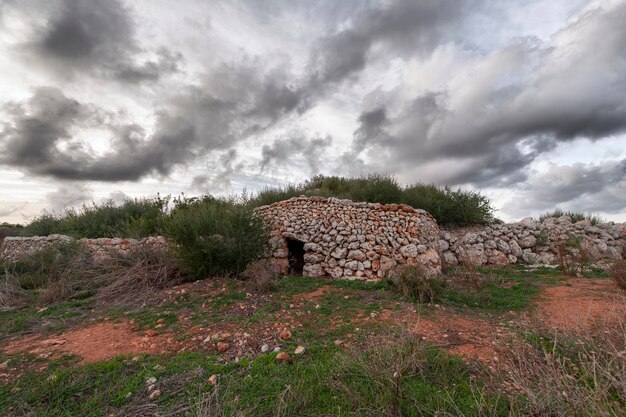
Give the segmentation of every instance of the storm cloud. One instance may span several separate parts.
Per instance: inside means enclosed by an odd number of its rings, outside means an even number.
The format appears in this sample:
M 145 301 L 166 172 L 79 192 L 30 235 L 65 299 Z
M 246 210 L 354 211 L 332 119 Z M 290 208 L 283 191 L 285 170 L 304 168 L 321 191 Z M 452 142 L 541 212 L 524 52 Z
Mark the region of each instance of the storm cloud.
M 133 83 L 158 80 L 161 76 L 177 72 L 183 59 L 180 53 L 173 52 L 162 46 L 155 51 L 146 51 L 136 37 L 136 32 L 131 10 L 118 0 L 97 1 L 85 0 L 59 0 L 49 3 L 50 13 L 46 23 L 38 31 L 38 35 L 27 47 L 42 60 L 56 65 L 58 71 L 65 73 L 87 72 L 101 77 L 112 78 Z M 153 57 L 143 60 L 136 60 L 136 55 L 149 54 Z
M 472 1 L 432 0 L 399 0 L 360 13 L 353 17 L 346 28 L 320 38 L 316 43 L 311 55 L 309 66 L 312 76 L 312 85 L 319 88 L 339 82 L 356 74 L 365 68 L 370 56 L 383 51 L 387 53 L 392 52 L 428 53 L 439 44 L 451 38 L 452 29 L 471 5 Z
M 358 155 L 364 150 L 376 155 L 379 164 L 397 163 L 408 166 L 446 160 L 456 165 L 455 169 L 431 179 L 440 183 L 464 184 L 469 183 L 480 186 L 505 185 L 527 179 L 522 171 L 539 156 L 552 149 L 559 143 L 581 138 L 596 140 L 626 131 L 626 28 L 626 3 L 594 8 L 581 15 L 556 35 L 550 45 L 527 39 L 459 68 L 460 77 L 450 80 L 443 89 L 432 92 L 427 91 L 407 100 L 404 88 L 399 88 L 380 95 L 377 112 L 385 116 L 373 120 L 371 112 L 364 111 L 359 118 L 359 127 L 355 133 L 352 148 Z M 535 63 L 529 68 L 520 63 Z
M 533 210 L 537 212 L 551 210 L 556 207 L 566 210 L 597 212 L 601 206 L 603 212 L 618 213 L 626 207 L 626 159 L 607 164 L 577 164 L 560 166 L 553 165 L 544 173 L 538 176 L 528 183 L 514 200 L 509 202 L 507 209 L 520 216 L 527 215 Z
M 299 101 L 292 99 L 291 90 L 283 85 L 284 73 L 273 69 L 261 74 L 255 64 L 247 61 L 236 66 L 225 65 L 214 70 L 204 84 L 187 86 L 171 98 L 166 109 L 155 112 L 155 127 L 153 133 L 147 133 L 140 125 L 119 123 L 103 110 L 87 103 L 81 103 L 66 96 L 57 88 L 38 88 L 27 103 L 11 104 L 13 118 L 0 133 L 0 162 L 6 165 L 18 167 L 30 173 L 65 180 L 125 181 L 136 180 L 151 174 L 167 176 L 176 165 L 185 165 L 210 151 L 230 149 L 240 141 L 264 131 L 287 114 L 297 111 Z M 98 123 L 109 132 L 111 148 L 105 155 L 94 155 L 88 151 L 88 144 L 80 138 L 88 134 L 88 129 Z
M 104 198 L 113 191 L 133 195 L 160 192 L 159 185 L 172 187 L 168 192 L 231 192 L 234 188 L 303 180 L 312 175 L 365 175 L 376 172 L 391 173 L 402 183 L 422 182 L 488 190 L 495 195 L 522 195 L 525 204 L 514 204 L 499 196 L 509 215 L 557 207 L 621 214 L 626 208 L 623 170 L 626 145 L 626 8 L 625 0 L 534 0 L 502 3 L 479 0 L 377 0 L 338 2 L 324 0 L 307 5 L 285 0 L 274 0 L 262 7 L 248 0 L 204 2 L 182 0 L 175 7 L 158 2 L 118 0 L 7 0 L 0 5 L 0 73 L 5 81 L 0 86 L 0 171 L 9 185 L 25 180 L 50 208 L 76 204 L 84 197 Z M 0 200 L 17 207 L 25 202 L 1 193 Z
M 262 148 L 262 160 L 260 164 L 262 171 L 272 166 L 279 165 L 285 165 L 288 161 L 292 161 L 299 158 L 304 160 L 308 167 L 310 175 L 317 175 L 320 171 L 320 165 L 322 157 L 327 149 L 332 143 L 332 138 L 329 136 L 323 137 L 308 137 L 304 134 L 300 132 L 291 132 L 281 138 L 276 139 L 271 145 L 264 145 Z

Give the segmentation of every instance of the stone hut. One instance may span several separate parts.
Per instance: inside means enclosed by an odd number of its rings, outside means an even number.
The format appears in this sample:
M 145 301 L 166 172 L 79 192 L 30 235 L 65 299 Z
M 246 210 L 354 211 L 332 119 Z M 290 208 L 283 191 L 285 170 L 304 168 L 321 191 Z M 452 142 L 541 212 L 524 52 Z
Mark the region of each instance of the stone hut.
M 272 230 L 266 255 L 279 269 L 282 274 L 301 274 L 307 276 L 330 276 L 334 278 L 367 279 L 377 279 L 383 277 L 386 271 L 400 264 L 420 264 L 432 275 L 441 273 L 441 263 L 437 248 L 439 237 L 439 229 L 435 220 L 428 212 L 405 205 L 396 204 L 358 203 L 343 199 L 301 196 L 258 208 L 256 213 L 263 217 Z

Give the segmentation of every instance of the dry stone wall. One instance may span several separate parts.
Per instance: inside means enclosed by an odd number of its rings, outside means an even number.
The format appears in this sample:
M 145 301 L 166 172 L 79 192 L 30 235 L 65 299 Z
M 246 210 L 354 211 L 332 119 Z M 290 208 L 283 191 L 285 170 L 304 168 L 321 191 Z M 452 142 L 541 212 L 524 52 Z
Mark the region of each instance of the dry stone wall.
M 267 255 L 283 274 L 301 272 L 307 276 L 326 276 L 365 279 L 374 279 L 382 277 L 386 271 L 400 264 L 422 264 L 431 275 L 441 273 L 441 263 L 437 248 L 439 237 L 439 229 L 433 217 L 424 210 L 415 209 L 407 205 L 360 203 L 333 198 L 311 197 L 298 197 L 258 208 L 256 213 L 263 217 L 271 228 L 271 234 Z M 302 271 L 294 271 L 300 262 Z M 297 254 L 300 243 L 303 252 Z
M 516 223 L 465 228 L 452 230 L 441 230 L 441 238 L 439 248 L 444 264 L 451 265 L 463 264 L 484 265 L 502 265 L 520 263 L 553 265 L 558 264 L 560 255 L 572 256 L 578 260 L 582 256 L 592 262 L 622 259 L 626 254 L 626 225 L 611 223 L 592 225 L 590 221 L 585 220 L 573 223 L 569 217 L 564 216 L 557 218 L 549 218 L 541 222 L 528 218 Z
M 165 250 L 167 246 L 165 238 L 161 236 L 154 236 L 141 239 L 117 238 L 79 239 L 78 242 L 84 245 L 92 256 L 97 259 L 105 259 L 114 254 L 125 254 L 134 249 L 141 248 L 148 248 L 158 250 Z M 0 258 L 8 260 L 15 260 L 22 256 L 38 252 L 46 248 L 59 243 L 76 241 L 69 236 L 54 234 L 56 235 L 28 237 L 6 237 L 0 246 Z
M 384 276 L 385 272 L 401 264 L 421 264 L 432 274 L 440 273 L 442 264 L 451 265 L 465 264 L 498 266 L 517 263 L 557 265 L 563 252 L 578 258 L 582 256 L 592 262 L 601 264 L 626 257 L 626 224 L 611 223 L 595 225 L 586 220 L 573 223 L 569 217 L 550 218 L 540 222 L 530 218 L 514 223 L 443 230 L 438 227 L 433 217 L 425 211 L 405 205 L 361 203 L 333 198 L 309 197 L 298 197 L 256 209 L 256 213 L 264 218 L 270 227 L 271 233 L 266 254 L 283 274 L 298 273 L 308 276 L 330 276 L 337 278 L 375 279 Z M 115 238 L 83 239 L 79 240 L 96 259 L 105 259 L 115 253 L 123 254 L 140 247 L 166 251 L 168 244 L 163 236 L 155 236 L 142 239 Z M 71 237 L 59 235 L 40 237 L 6 237 L 0 245 L 0 259 L 14 260 L 24 255 L 36 252 L 56 243 L 74 241 Z

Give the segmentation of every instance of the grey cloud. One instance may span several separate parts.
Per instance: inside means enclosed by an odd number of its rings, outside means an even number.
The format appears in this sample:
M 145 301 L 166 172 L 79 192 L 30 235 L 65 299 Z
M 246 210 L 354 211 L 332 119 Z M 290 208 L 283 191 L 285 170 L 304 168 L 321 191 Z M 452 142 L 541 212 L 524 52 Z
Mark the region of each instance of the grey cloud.
M 227 190 L 232 186 L 232 178 L 237 172 L 243 168 L 243 163 L 237 163 L 237 154 L 236 150 L 232 149 L 221 155 L 218 161 L 217 169 L 212 166 L 214 173 L 211 175 L 204 175 L 194 176 L 191 183 L 192 188 L 202 192 L 211 192 Z
M 440 160 L 449 160 L 453 169 L 425 179 L 456 184 L 472 183 L 481 186 L 504 186 L 526 180 L 524 169 L 540 155 L 553 149 L 560 142 L 581 138 L 594 140 L 626 132 L 626 27 L 626 3 L 599 8 L 581 15 L 553 38 L 553 44 L 541 45 L 535 40 L 524 40 L 501 51 L 502 59 L 493 61 L 495 68 L 484 70 L 486 77 L 492 77 L 491 72 L 507 74 L 500 79 L 482 78 L 480 73 L 475 73 L 471 83 L 443 91 L 424 93 L 409 101 L 404 101 L 404 92 L 401 88 L 378 99 L 378 108 L 386 109 L 385 116 L 369 126 L 365 121 L 369 113 L 364 111 L 359 119 L 360 125 L 353 138 L 352 154 L 355 158 L 364 153 L 383 166 L 393 161 L 400 171 Z M 539 63 L 530 69 L 517 66 L 518 61 Z M 459 96 L 476 96 L 472 101 L 454 101 Z
M 444 40 L 452 38 L 453 29 L 462 17 L 471 1 L 433 0 L 394 0 L 382 7 L 369 9 L 358 14 L 354 17 L 347 28 L 321 38 L 316 44 L 310 59 L 309 70 L 312 75 L 312 85 L 316 88 L 341 81 L 354 75 L 364 69 L 374 49 L 379 46 L 387 52 L 410 51 L 411 54 L 430 51 Z
M 26 203 L 22 203 L 24 204 L 12 205 L 0 206 L 0 217 L 7 217 L 14 214 L 18 213 L 20 211 L 25 207 L 26 207 Z
M 111 181 L 136 180 L 147 175 L 168 175 L 175 166 L 185 165 L 212 151 L 232 149 L 238 142 L 268 129 L 283 118 L 297 110 L 297 104 L 289 98 L 288 87 L 280 87 L 286 78 L 283 72 L 276 70 L 265 71 L 253 62 L 244 62 L 236 66 L 222 66 L 210 73 L 211 77 L 202 84 L 184 88 L 155 115 L 156 123 L 153 133 L 147 133 L 138 125 L 121 123 L 101 109 L 66 97 L 59 89 L 40 87 L 26 104 L 12 105 L 12 119 L 0 134 L 1 164 L 18 167 L 33 174 L 53 177 L 57 179 Z M 103 156 L 93 156 L 86 148 L 80 137 L 89 133 L 84 129 L 98 125 L 107 128 L 111 135 L 111 150 Z
M 278 164 L 284 164 L 298 156 L 304 159 L 308 166 L 311 175 L 315 175 L 319 173 L 319 167 L 321 159 L 325 151 L 332 143 L 332 139 L 329 135 L 323 138 L 318 136 L 310 138 L 300 132 L 294 131 L 281 138 L 276 139 L 271 145 L 263 145 L 262 150 L 261 172 L 273 163 Z
M 93 200 L 92 190 L 84 185 L 74 185 L 70 186 L 62 186 L 46 195 L 46 199 L 52 212 L 61 212 L 65 210 Z
M 557 208 L 568 210 L 594 212 L 619 213 L 626 209 L 626 159 L 619 161 L 606 162 L 602 164 L 577 164 L 562 166 L 551 166 L 547 171 L 532 178 L 525 185 L 517 197 L 502 208 L 509 213 L 520 216 L 526 215 L 530 212 L 536 213 Z
M 57 70 L 64 74 L 80 71 L 103 77 L 129 82 L 155 81 L 167 74 L 178 72 L 183 58 L 181 54 L 172 52 L 163 47 L 154 52 L 156 59 L 148 59 L 144 62 L 136 62 L 135 56 L 144 52 L 150 52 L 143 49 L 135 34 L 135 23 L 131 16 L 131 11 L 118 0 L 97 1 L 85 0 L 58 0 L 52 2 L 48 22 L 40 31 L 40 36 L 29 46 L 36 55 L 45 60 L 46 64 L 55 63 Z

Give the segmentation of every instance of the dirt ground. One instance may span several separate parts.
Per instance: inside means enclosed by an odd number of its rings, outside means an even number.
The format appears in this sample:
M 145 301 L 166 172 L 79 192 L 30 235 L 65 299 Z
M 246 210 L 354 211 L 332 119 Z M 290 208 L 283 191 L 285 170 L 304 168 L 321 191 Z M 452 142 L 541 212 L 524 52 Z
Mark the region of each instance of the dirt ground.
M 552 327 L 557 329 L 573 331 L 582 331 L 599 324 L 607 324 L 626 320 L 626 296 L 616 288 L 615 284 L 611 280 L 578 278 L 579 279 L 570 279 L 563 285 L 546 288 L 543 292 L 542 297 L 538 302 L 537 318 Z
M 271 350 L 289 340 L 295 329 L 315 326 L 316 317 L 310 313 L 330 295 L 349 300 L 355 291 L 325 285 L 310 292 L 297 294 L 270 315 L 270 319 L 246 325 L 205 321 L 201 325 L 193 324 L 194 315 L 208 314 L 203 310 L 179 315 L 181 325 L 176 331 L 164 328 L 157 322 L 156 329 L 139 329 L 133 320 L 91 322 L 53 336 L 34 335 L 7 339 L 0 348 L 7 354 L 26 353 L 43 358 L 52 358 L 67 354 L 77 355 L 81 363 L 91 363 L 121 354 L 132 355 L 147 353 L 178 352 L 188 350 L 204 350 L 222 355 L 228 361 L 243 355 L 259 354 L 264 344 Z M 569 331 L 581 331 L 613 321 L 626 321 L 626 294 L 617 290 L 612 281 L 604 279 L 568 279 L 554 286 L 545 287 L 532 310 L 517 313 L 511 312 L 491 317 L 461 315 L 453 310 L 431 305 L 428 314 L 421 314 L 412 303 L 398 303 L 392 308 L 370 313 L 356 309 L 350 317 L 333 318 L 327 326 L 338 328 L 343 325 L 357 326 L 354 333 L 371 324 L 401 326 L 425 340 L 466 358 L 476 359 L 490 366 L 495 366 L 507 349 L 507 341 L 511 336 L 512 326 L 522 321 Z M 163 292 L 166 300 L 192 292 L 207 298 L 207 302 L 226 290 L 218 285 L 193 283 Z M 264 299 L 247 294 L 246 298 L 227 307 L 234 314 L 248 314 L 258 308 L 260 302 L 271 300 L 272 295 L 263 295 Z M 341 340 L 329 340 L 330 343 L 350 345 L 352 334 Z
M 10 340 L 3 348 L 4 352 L 9 354 L 22 353 L 30 353 L 44 358 L 57 357 L 61 354 L 72 354 L 81 358 L 80 363 L 90 363 L 111 358 L 119 354 L 130 355 L 142 353 L 161 353 L 174 349 L 175 343 L 162 336 L 150 331 L 138 331 L 132 322 L 124 321 L 119 323 L 105 322 L 82 327 L 51 337 L 33 336 L 21 339 Z

